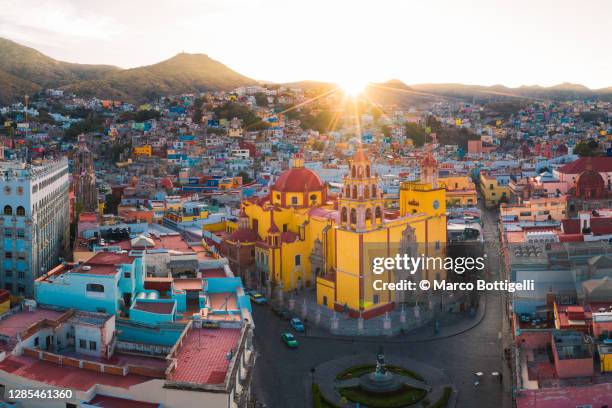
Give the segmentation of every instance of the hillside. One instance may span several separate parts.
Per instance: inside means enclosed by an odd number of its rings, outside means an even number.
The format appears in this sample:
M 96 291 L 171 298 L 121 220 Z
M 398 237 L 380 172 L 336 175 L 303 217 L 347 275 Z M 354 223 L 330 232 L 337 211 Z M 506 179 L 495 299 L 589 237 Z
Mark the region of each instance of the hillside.
M 237 87 L 256 83 L 257 82 L 240 74 L 203 54 L 193 54 L 181 53 L 169 59 L 153 65 L 111 72 L 96 79 L 76 82 L 65 86 L 64 89 L 81 95 L 123 99 L 137 101 L 169 94 L 175 94 L 213 90 L 229 90 Z
M 124 69 L 107 65 L 96 65 L 69 63 L 53 59 L 32 48 L 21 45 L 6 39 L 0 38 L 0 104 L 7 104 L 22 99 L 24 94 L 31 94 L 45 88 L 61 88 L 67 91 L 87 96 L 96 96 L 106 98 L 118 98 L 130 101 L 139 101 L 162 95 L 211 90 L 227 90 L 257 82 L 240 74 L 203 54 L 191 54 L 181 53 L 172 58 L 153 65 L 129 69 Z
M 610 100 L 612 99 L 612 88 L 606 88 L 597 90 L 593 90 L 582 85 L 576 84 L 565 83 L 548 87 L 536 86 L 522 86 L 515 88 L 508 87 L 501 85 L 486 86 L 457 84 L 420 84 L 410 86 L 415 90 L 423 92 L 447 97 L 471 100 L 478 102 L 495 101 L 501 101 L 511 99 L 532 99 L 555 100 L 587 99 L 596 98 Z
M 119 70 L 119 68 L 106 65 L 92 65 L 68 63 L 56 60 L 47 56 L 32 48 L 21 45 L 0 37 L 0 103 L 9 103 L 21 98 L 26 94 L 31 94 L 45 88 L 58 87 L 78 81 L 99 77 L 111 72 Z
M 368 99 L 380 105 L 395 105 L 402 108 L 413 106 L 418 106 L 444 99 L 443 96 L 417 90 L 412 87 L 407 85 L 399 80 L 395 79 L 382 83 L 372 83 L 365 89 L 364 94 Z

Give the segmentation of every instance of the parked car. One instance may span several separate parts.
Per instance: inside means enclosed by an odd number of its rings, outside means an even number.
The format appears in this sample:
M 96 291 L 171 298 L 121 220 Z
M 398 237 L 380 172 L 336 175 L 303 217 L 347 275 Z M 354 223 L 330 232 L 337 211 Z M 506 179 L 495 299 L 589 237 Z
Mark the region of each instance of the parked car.
M 288 310 L 285 309 L 281 307 L 275 305 L 271 307 L 272 311 L 276 314 L 282 319 L 285 320 L 289 320 L 291 316 Z
M 304 329 L 304 325 L 302 322 L 299 318 L 293 318 L 290 320 L 290 324 L 293 329 L 297 332 L 304 332 L 305 328 Z
M 268 302 L 266 297 L 265 297 L 261 294 L 257 292 L 249 292 L 249 296 L 252 302 L 256 303 L 257 304 L 265 304 Z
M 281 340 L 290 348 L 297 348 L 298 346 L 298 342 L 296 338 L 291 333 L 287 332 L 281 334 Z

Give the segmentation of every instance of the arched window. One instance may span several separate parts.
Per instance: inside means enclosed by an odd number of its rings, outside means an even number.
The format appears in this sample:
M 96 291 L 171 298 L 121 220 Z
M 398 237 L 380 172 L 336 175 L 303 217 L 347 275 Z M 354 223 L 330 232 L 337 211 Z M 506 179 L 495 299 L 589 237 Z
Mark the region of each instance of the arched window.
M 364 187 L 364 198 L 367 199 L 370 197 L 370 191 L 368 186 L 366 184 Z
M 352 167 L 351 174 L 353 178 L 356 177 L 356 167 L 354 166 L 350 166 Z
M 368 164 L 366 167 L 366 177 L 368 177 L 369 179 L 370 175 L 370 167 Z
M 310 200 L 312 204 L 315 204 L 317 200 L 317 198 L 316 194 L 311 194 L 310 196 Z
M 374 199 L 377 195 L 377 189 L 376 185 L 372 185 L 371 192 L 372 192 L 372 196 Z
M 350 220 L 351 224 L 356 224 L 357 222 L 357 220 L 356 209 L 352 208 L 350 214 Z
M 348 212 L 346 207 L 343 207 L 341 211 L 341 223 L 345 223 L 347 222 Z
M 89 292 L 94 292 L 103 293 L 104 291 L 104 286 L 101 284 L 95 284 L 91 283 L 86 285 L 86 290 Z
M 365 214 L 365 220 L 368 221 L 370 221 L 374 226 L 375 221 L 372 215 L 373 215 L 372 210 L 369 208 L 367 208 Z
M 351 197 L 351 191 L 350 186 L 347 186 L 346 189 L 346 197 L 349 198 Z
M 355 184 L 353 187 L 353 197 L 351 198 L 356 199 L 357 197 L 357 187 Z
M 375 218 L 378 219 L 382 219 L 382 211 L 380 207 L 376 207 L 375 212 Z
M 13 211 L 12 212 L 12 207 L 10 205 L 6 205 L 4 208 L 4 215 L 12 215 Z
M 22 206 L 18 206 L 16 212 L 17 216 L 25 216 L 25 208 Z

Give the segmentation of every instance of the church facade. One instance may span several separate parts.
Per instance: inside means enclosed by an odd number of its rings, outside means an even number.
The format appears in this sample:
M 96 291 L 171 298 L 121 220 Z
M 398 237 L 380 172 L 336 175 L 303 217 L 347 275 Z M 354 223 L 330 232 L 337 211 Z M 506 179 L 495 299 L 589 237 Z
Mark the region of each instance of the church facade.
M 398 279 L 397 272 L 389 270 L 378 276 L 372 272 L 372 257 L 392 256 L 411 245 L 420 256 L 443 256 L 446 235 L 445 190 L 437 187 L 435 177 L 437 164 L 426 156 L 423 160 L 421 169 L 425 179 L 422 183 L 405 183 L 400 190 L 400 212 L 386 211 L 378 176 L 373 173 L 370 161 L 364 150 L 359 149 L 349 162 L 349 173 L 344 176 L 342 192 L 333 198 L 329 195 L 325 184 L 315 172 L 304 167 L 302 155 L 294 155 L 292 168 L 283 173 L 270 188 L 270 194 L 264 198 L 244 200 L 241 206 L 241 218 L 226 241 L 229 249 L 250 247 L 256 267 L 271 293 L 277 294 L 304 288 L 315 288 L 318 303 L 332 309 L 366 317 L 377 315 L 394 308 L 397 303 L 406 300 L 397 292 L 374 289 L 373 280 L 394 281 Z M 439 272 L 425 271 L 420 278 L 434 279 Z

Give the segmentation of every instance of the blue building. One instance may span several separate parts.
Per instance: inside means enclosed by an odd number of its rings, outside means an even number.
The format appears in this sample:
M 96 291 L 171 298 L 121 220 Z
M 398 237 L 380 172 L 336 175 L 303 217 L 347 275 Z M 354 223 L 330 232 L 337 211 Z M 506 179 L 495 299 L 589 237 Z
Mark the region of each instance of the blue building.
M 0 248 L 0 285 L 14 294 L 25 296 L 33 296 L 33 281 L 60 262 L 60 258 L 68 253 L 69 245 L 69 186 L 68 163 L 66 159 L 50 161 L 40 165 L 32 165 L 17 161 L 0 162 L 0 207 L 2 211 L 0 222 L 2 226 L 3 242 Z

